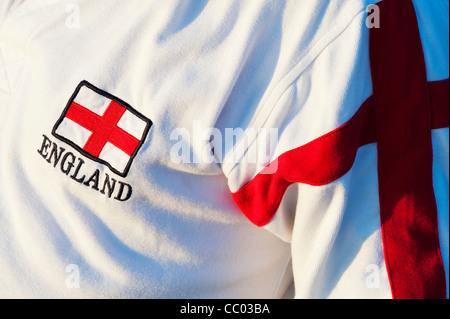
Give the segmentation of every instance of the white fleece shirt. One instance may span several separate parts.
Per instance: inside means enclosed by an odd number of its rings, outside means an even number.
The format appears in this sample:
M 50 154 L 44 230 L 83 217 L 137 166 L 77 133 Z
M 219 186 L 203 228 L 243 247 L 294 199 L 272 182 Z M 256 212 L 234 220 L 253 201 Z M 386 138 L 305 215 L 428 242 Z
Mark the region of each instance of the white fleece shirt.
M 392 298 L 383 249 L 377 177 L 377 143 L 369 143 L 359 148 L 352 166 L 343 176 L 324 185 L 294 183 L 282 192 L 283 199 L 270 219 L 259 224 L 241 206 L 252 200 L 236 195 L 262 172 L 265 166 L 291 150 L 304 145 L 348 123 L 373 93 L 369 55 L 368 5 L 378 1 L 223 0 L 107 0 L 0 0 L 0 298 Z M 429 82 L 448 79 L 448 1 L 415 1 Z M 433 130 L 434 178 L 443 264 L 448 277 L 448 127 Z M 270 190 L 261 188 L 261 197 L 267 197 Z

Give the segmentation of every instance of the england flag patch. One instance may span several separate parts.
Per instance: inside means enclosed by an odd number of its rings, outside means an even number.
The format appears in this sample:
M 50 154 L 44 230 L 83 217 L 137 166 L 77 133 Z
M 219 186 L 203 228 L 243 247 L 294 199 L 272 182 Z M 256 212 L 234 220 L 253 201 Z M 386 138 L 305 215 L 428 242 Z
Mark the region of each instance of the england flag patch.
M 115 173 L 123 177 L 127 175 L 134 158 L 144 142 L 152 123 L 149 119 L 138 112 L 125 102 L 114 96 L 94 86 L 86 81 L 82 81 L 75 90 L 61 116 L 54 126 L 52 133 L 55 137 L 67 143 L 84 155 L 107 166 Z

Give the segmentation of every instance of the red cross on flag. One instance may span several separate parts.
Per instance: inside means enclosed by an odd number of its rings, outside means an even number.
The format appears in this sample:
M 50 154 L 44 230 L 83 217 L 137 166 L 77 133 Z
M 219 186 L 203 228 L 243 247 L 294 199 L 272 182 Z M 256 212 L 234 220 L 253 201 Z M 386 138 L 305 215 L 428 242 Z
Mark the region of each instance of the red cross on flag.
M 69 101 L 61 116 L 53 128 L 53 135 L 67 143 L 84 155 L 107 166 L 115 173 L 123 177 L 127 175 L 133 159 L 142 145 L 152 124 L 152 122 L 125 102 L 114 96 L 94 86 L 86 81 L 82 81 L 78 86 Z

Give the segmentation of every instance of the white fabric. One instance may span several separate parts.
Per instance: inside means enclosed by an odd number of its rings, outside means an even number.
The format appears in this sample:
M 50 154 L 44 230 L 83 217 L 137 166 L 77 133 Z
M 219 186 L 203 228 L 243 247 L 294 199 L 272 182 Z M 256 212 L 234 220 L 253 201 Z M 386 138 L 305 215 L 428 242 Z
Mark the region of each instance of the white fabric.
M 130 159 L 130 157 L 124 152 L 115 146 L 111 143 L 107 142 L 101 152 L 99 156 L 100 159 L 104 160 L 109 163 L 115 168 L 121 172 L 123 172 L 125 169 Z
M 82 86 L 73 101 L 77 103 L 95 113 L 100 116 L 102 116 L 108 107 L 112 100 L 107 98 L 102 95 L 98 94 L 85 86 Z
M 237 208 L 230 195 L 257 174 L 261 168 L 245 159 L 252 147 L 247 144 L 239 155 L 234 152 L 240 145 L 222 144 L 223 162 L 197 162 L 209 141 L 196 133 L 199 122 L 203 128 L 216 128 L 225 136 L 225 128 L 242 128 L 246 132 L 261 128 L 279 128 L 279 139 L 272 158 L 292 148 L 300 146 L 346 122 L 372 92 L 368 60 L 368 30 L 365 25 L 366 6 L 376 1 L 351 0 L 339 1 L 185 0 L 181 1 L 137 0 L 81 1 L 45 0 L 0 1 L 0 297 L 230 298 L 391 298 L 381 245 L 376 172 L 376 144 L 360 147 L 353 169 L 339 180 L 322 187 L 295 185 L 290 187 L 275 218 L 264 229 L 253 226 Z M 153 122 L 145 143 L 137 154 L 126 177 L 117 176 L 102 164 L 90 160 L 50 133 L 77 86 L 83 79 L 126 102 Z M 439 212 L 440 238 L 448 276 L 448 195 L 448 146 L 448 129 L 433 133 L 435 187 Z M 424 41 L 429 80 L 448 78 L 448 36 L 440 41 Z M 448 1 L 416 2 L 420 5 L 419 22 L 422 32 L 438 29 L 448 21 L 448 14 L 435 19 L 437 11 L 448 10 Z M 170 156 L 175 142 L 170 135 L 178 128 L 185 132 L 190 162 L 175 163 Z M 142 133 L 140 123 L 123 117 L 118 126 Z M 231 156 L 243 159 L 240 163 L 226 160 Z M 108 152 L 122 166 L 121 156 Z M 81 133 L 73 139 L 84 141 L 87 137 Z M 70 130 L 70 124 L 65 123 L 60 128 Z
M 121 128 L 136 138 L 136 139 L 141 140 L 145 130 L 146 126 L 146 122 L 142 120 L 138 117 L 133 115 L 130 111 L 126 111 L 122 116 L 117 125 L 120 129 Z

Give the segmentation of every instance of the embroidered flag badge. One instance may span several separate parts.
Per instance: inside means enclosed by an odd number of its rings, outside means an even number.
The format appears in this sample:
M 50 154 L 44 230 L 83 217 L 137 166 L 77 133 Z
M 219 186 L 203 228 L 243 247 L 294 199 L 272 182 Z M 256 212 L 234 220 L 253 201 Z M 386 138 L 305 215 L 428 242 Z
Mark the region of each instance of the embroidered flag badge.
M 116 97 L 94 86 L 86 81 L 82 81 L 77 87 L 66 106 L 62 114 L 54 126 L 52 133 L 55 137 L 70 145 L 84 155 L 107 166 L 115 173 L 123 177 L 127 175 L 133 160 L 144 142 L 152 123 L 153 122 L 134 109 L 130 105 Z

